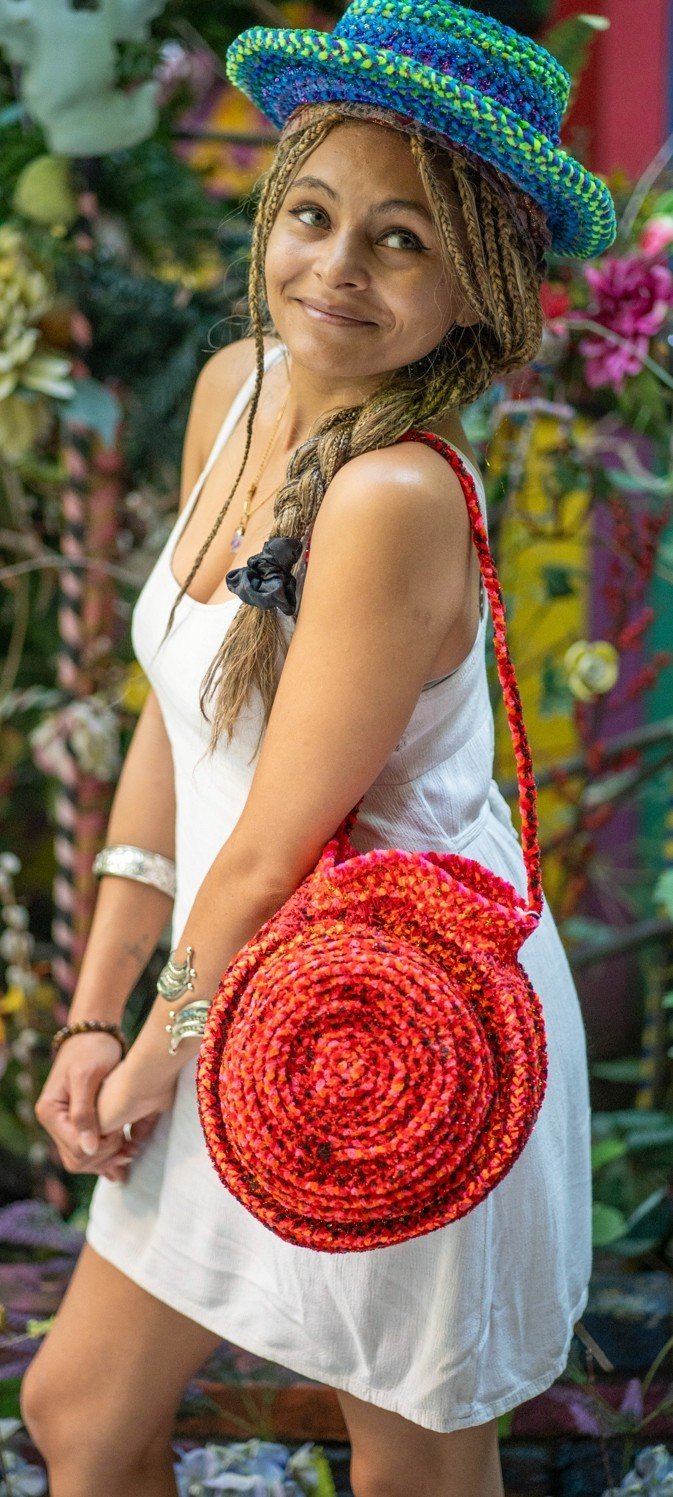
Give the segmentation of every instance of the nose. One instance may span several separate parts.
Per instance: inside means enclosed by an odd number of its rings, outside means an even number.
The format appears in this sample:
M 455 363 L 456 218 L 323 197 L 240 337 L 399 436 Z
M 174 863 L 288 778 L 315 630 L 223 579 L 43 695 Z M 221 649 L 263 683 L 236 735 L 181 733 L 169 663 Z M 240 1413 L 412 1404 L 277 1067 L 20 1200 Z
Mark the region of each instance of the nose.
M 324 241 L 317 256 L 315 268 L 317 278 L 327 286 L 337 287 L 346 285 L 365 289 L 369 283 L 369 275 L 364 262 L 364 251 L 356 233 L 345 229 L 332 235 Z

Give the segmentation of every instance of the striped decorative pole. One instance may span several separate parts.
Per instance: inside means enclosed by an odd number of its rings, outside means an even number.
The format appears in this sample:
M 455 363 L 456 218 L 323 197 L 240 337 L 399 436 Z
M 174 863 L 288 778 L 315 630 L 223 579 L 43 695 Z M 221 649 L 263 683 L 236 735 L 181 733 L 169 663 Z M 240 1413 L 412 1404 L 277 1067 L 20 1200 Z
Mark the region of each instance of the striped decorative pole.
M 68 477 L 63 491 L 62 555 L 74 565 L 60 568 L 60 591 L 58 617 L 60 645 L 57 663 L 57 681 L 67 699 L 76 700 L 88 693 L 89 683 L 82 670 L 82 625 L 85 579 L 86 502 L 89 464 L 94 436 L 82 423 L 65 420 L 63 457 Z M 52 927 L 54 954 L 52 973 L 63 1002 L 68 1004 L 74 991 L 76 976 L 74 949 L 76 898 L 76 857 L 80 778 L 79 766 L 69 741 L 63 744 L 61 775 L 54 811 L 56 828 L 54 844 L 56 867 L 53 889 L 54 913 Z
M 72 954 L 75 971 L 79 968 L 90 929 L 98 883 L 92 872 L 93 859 L 103 844 L 109 813 L 112 788 L 109 781 L 80 771 L 79 797 L 75 849 L 73 948 Z M 112 560 L 115 556 L 119 514 L 123 497 L 123 458 L 118 446 L 105 449 L 98 439 L 90 457 L 85 539 L 87 555 L 94 561 Z M 115 645 L 118 626 L 114 582 L 104 568 L 92 564 L 86 571 L 83 596 L 81 642 L 82 660 L 91 690 L 95 690 L 106 668 Z

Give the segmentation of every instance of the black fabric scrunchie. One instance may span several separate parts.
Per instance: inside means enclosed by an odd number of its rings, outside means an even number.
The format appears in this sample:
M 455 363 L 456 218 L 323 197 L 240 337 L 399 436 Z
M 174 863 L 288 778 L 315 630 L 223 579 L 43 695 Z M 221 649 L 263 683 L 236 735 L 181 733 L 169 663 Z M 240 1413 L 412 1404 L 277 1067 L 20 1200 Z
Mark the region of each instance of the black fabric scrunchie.
M 294 615 L 296 607 L 296 580 L 291 571 L 303 549 L 302 542 L 298 538 L 275 536 L 266 541 L 261 552 L 249 557 L 246 565 L 228 571 L 225 579 L 229 589 L 248 604 L 265 609 L 277 608 L 287 615 Z

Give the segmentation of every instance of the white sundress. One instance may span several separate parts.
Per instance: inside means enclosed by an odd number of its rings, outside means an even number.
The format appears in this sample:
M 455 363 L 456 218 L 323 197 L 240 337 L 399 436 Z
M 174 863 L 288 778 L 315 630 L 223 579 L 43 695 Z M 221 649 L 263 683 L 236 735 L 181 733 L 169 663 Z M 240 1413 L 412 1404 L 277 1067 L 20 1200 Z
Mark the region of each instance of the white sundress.
M 209 1159 L 197 1112 L 194 1058 L 181 1069 L 174 1108 L 162 1117 L 122 1184 L 98 1178 L 92 1201 L 86 1238 L 97 1252 L 158 1299 L 239 1347 L 444 1433 L 489 1421 L 549 1387 L 566 1366 L 573 1328 L 586 1306 L 592 1262 L 591 1231 L 590 1116 L 585 1030 L 572 976 L 548 906 L 537 929 L 522 947 L 521 959 L 543 1003 L 549 1059 L 547 1090 L 535 1127 L 514 1167 L 482 1203 L 456 1222 L 401 1244 L 364 1252 L 332 1253 L 291 1245 L 260 1223 L 224 1188 Z M 159 650 L 170 607 L 179 590 L 170 565 L 177 539 L 216 458 L 252 396 L 254 372 L 244 384 L 223 423 L 208 462 L 139 596 L 132 617 L 133 648 L 156 693 L 171 743 L 175 770 L 177 887 L 170 943 L 178 941 L 199 886 L 243 810 L 255 765 L 248 762 L 256 741 L 262 703 L 253 692 L 230 741 L 207 760 L 208 727 L 199 709 L 199 685 L 240 600 L 235 596 L 211 605 L 183 596 L 170 636 Z M 351 840 L 361 853 L 375 846 L 461 851 L 526 891 L 522 854 L 507 805 L 493 780 L 493 723 L 485 666 L 486 608 L 472 648 L 456 671 L 423 689 L 401 739 L 363 800 Z M 480 476 L 461 452 L 473 474 L 485 512 L 485 496 Z M 275 345 L 265 355 L 266 368 L 284 350 Z

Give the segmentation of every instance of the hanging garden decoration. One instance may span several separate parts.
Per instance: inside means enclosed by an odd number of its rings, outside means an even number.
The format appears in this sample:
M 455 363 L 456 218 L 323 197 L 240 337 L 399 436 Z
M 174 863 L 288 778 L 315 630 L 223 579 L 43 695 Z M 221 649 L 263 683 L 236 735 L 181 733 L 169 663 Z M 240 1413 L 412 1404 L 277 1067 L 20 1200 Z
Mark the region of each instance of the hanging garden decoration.
M 45 132 L 51 150 L 59 155 L 78 157 L 97 156 L 132 147 L 153 134 L 158 122 L 159 80 L 148 79 L 127 90 L 117 86 L 118 42 L 146 40 L 150 21 L 162 11 L 166 0 L 0 0 L 0 48 L 12 64 L 21 68 L 20 93 L 26 110 Z

